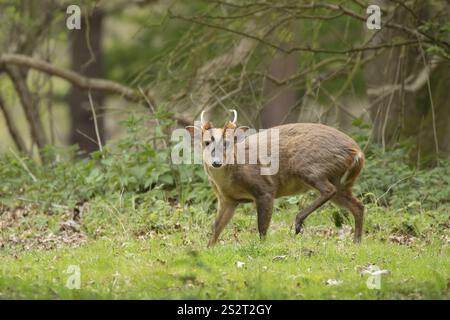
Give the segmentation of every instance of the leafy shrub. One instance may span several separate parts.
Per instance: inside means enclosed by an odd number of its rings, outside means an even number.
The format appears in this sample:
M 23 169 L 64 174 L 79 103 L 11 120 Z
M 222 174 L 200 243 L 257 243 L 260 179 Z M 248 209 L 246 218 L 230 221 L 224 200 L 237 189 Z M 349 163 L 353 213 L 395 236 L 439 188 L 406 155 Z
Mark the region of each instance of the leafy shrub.
M 48 147 L 44 150 L 47 159 L 54 159 L 50 162 L 42 165 L 30 159 L 24 158 L 20 160 L 12 152 L 0 156 L 0 201 L 13 207 L 23 201 L 33 202 L 53 211 L 58 211 L 61 205 L 71 207 L 96 197 L 106 198 L 112 194 L 130 194 L 136 197 L 137 201 L 143 201 L 139 195 L 149 192 L 160 199 L 173 204 L 178 203 L 182 205 L 201 204 L 206 211 L 211 211 L 215 199 L 201 165 L 173 165 L 170 159 L 171 145 L 169 134 L 174 124 L 167 111 L 161 109 L 154 113 L 157 124 L 150 136 L 143 120 L 132 115 L 122 123 L 129 132 L 117 142 L 108 144 L 102 151 L 94 152 L 89 158 L 75 160 L 77 147 L 62 148 Z M 355 191 L 364 198 L 364 202 L 404 209 L 410 212 L 418 212 L 422 209 L 430 209 L 450 204 L 450 167 L 448 161 L 442 161 L 440 166 L 419 171 L 408 163 L 408 146 L 401 145 L 385 152 L 377 145 L 372 144 L 365 152 L 366 156 L 365 167 L 355 187 Z M 352 135 L 364 149 L 368 138 L 369 127 L 361 123 L 355 123 L 355 133 Z M 284 200 L 297 202 L 299 197 Z
M 148 131 L 143 124 L 143 118 L 139 119 L 132 115 L 121 124 L 127 127 L 128 133 L 116 143 L 112 143 L 103 148 L 102 152 L 98 151 L 91 154 L 89 158 L 75 160 L 75 156 L 78 151 L 77 147 L 73 146 L 69 148 L 46 147 L 44 151 L 46 159 L 54 160 L 42 165 L 31 159 L 17 159 L 14 154 L 5 154 L 0 157 L 0 175 L 2 182 L 0 189 L 0 196 L 2 201 L 13 206 L 22 201 L 36 202 L 51 209 L 53 204 L 61 204 L 72 207 L 80 202 L 84 202 L 95 197 L 103 197 L 116 192 L 139 194 L 155 190 L 164 191 L 154 193 L 161 195 L 161 199 L 189 203 L 201 201 L 211 203 L 212 199 L 201 166 L 171 165 L 170 154 L 171 147 L 167 132 L 173 124 L 168 113 L 162 110 L 155 113 L 157 124 L 154 134 L 162 140 L 152 143 L 141 136 Z
M 392 206 L 397 208 L 404 207 L 411 211 L 417 211 L 422 208 L 427 209 L 436 208 L 450 203 L 450 163 L 447 159 L 443 159 L 439 166 L 418 170 L 411 162 L 409 158 L 410 151 L 414 146 L 406 144 L 399 144 L 384 151 L 378 144 L 372 144 L 367 147 L 367 143 L 370 132 L 370 127 L 360 121 L 354 121 L 355 130 L 352 135 L 365 151 L 366 160 L 364 168 L 355 188 L 356 192 L 364 196 L 366 202 L 374 202 L 379 205 L 388 206 Z

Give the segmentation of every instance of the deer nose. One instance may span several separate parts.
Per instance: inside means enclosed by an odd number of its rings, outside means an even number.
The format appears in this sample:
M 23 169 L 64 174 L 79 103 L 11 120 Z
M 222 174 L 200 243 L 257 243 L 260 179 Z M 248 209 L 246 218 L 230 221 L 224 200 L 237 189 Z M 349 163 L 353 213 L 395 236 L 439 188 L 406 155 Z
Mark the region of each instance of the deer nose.
M 213 160 L 212 163 L 211 163 L 214 168 L 218 168 L 221 167 L 222 163 L 221 162 L 217 160 Z

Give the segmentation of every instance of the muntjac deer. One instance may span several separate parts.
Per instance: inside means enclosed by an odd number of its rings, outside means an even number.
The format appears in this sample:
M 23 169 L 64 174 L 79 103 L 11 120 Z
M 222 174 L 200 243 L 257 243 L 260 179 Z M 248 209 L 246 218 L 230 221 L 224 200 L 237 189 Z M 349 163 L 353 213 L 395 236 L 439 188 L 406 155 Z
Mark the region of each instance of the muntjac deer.
M 253 201 L 256 205 L 258 230 L 261 238 L 265 238 L 271 219 L 275 198 L 301 193 L 315 188 L 320 194 L 318 198 L 296 215 L 295 228 L 297 234 L 302 231 L 304 221 L 311 213 L 329 201 L 350 211 L 355 218 L 354 242 L 360 242 L 362 234 L 364 209 L 363 204 L 352 195 L 352 187 L 364 164 L 364 154 L 353 139 L 336 129 L 322 124 L 304 123 L 285 124 L 245 137 L 239 141 L 235 140 L 244 129 L 236 126 L 237 114 L 235 110 L 231 110 L 234 114 L 234 120 L 226 122 L 222 128 L 214 128 L 211 122 L 204 120 L 204 111 L 201 116 L 201 127 L 186 127 L 191 134 L 201 134 L 203 159 L 204 167 L 218 200 L 218 211 L 208 246 L 214 245 L 225 227 L 231 219 L 238 204 Z M 267 134 L 270 130 L 278 133 L 278 171 L 270 175 L 261 175 L 261 170 L 264 165 L 259 157 L 255 163 L 242 163 L 231 161 L 226 157 L 236 157 L 236 153 L 220 152 L 228 149 L 245 150 L 247 156 L 251 156 L 253 147 L 260 148 L 262 143 L 267 143 Z M 275 149 L 271 146 L 269 153 Z

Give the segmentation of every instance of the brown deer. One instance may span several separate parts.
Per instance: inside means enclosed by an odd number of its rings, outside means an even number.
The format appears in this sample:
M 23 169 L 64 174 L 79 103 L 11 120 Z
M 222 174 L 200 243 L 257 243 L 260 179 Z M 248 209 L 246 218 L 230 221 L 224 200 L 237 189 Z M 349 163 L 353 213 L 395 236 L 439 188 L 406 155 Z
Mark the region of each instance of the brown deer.
M 352 195 L 352 187 L 364 164 L 364 155 L 355 141 L 344 133 L 326 125 L 309 123 L 296 123 L 277 126 L 266 131 L 276 130 L 278 134 L 278 157 L 279 171 L 271 175 L 261 175 L 261 169 L 264 165 L 258 155 L 257 164 L 239 164 L 236 160 L 236 153 L 220 152 L 231 149 L 235 152 L 240 147 L 249 157 L 253 146 L 259 148 L 262 143 L 268 143 L 268 138 L 260 139 L 263 131 L 237 139 L 245 129 L 236 125 L 237 115 L 236 110 L 230 110 L 234 115 L 234 120 L 226 122 L 222 128 L 214 128 L 212 123 L 204 120 L 204 111 L 201 115 L 201 127 L 186 127 L 192 135 L 198 134 L 202 141 L 202 152 L 204 167 L 218 200 L 218 211 L 208 246 L 214 245 L 225 227 L 233 216 L 235 209 L 239 203 L 252 202 L 256 204 L 258 229 L 261 239 L 265 238 L 271 219 L 275 198 L 301 193 L 309 189 L 317 189 L 321 195 L 297 214 L 295 221 L 296 234 L 302 231 L 304 221 L 311 213 L 330 200 L 335 204 L 350 211 L 355 218 L 354 242 L 360 242 L 362 234 L 364 209 L 363 204 Z

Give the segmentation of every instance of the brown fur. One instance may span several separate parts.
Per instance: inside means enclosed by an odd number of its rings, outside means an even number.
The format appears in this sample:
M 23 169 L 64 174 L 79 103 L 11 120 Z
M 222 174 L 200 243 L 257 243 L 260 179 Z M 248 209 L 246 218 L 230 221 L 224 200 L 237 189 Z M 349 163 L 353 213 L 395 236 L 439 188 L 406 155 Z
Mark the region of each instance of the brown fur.
M 218 214 L 213 227 L 213 234 L 208 245 L 214 245 L 223 229 L 233 216 L 235 208 L 239 203 L 248 202 L 255 202 L 257 210 L 258 228 L 261 238 L 265 237 L 272 215 L 274 198 L 301 193 L 309 189 L 317 189 L 321 195 L 310 205 L 299 212 L 295 219 L 296 234 L 301 231 L 305 219 L 315 210 L 330 200 L 337 205 L 350 211 L 355 216 L 355 242 L 361 241 L 364 209 L 363 205 L 352 194 L 352 187 L 364 164 L 364 156 L 356 142 L 345 134 L 331 127 L 319 124 L 305 123 L 283 125 L 276 127 L 279 131 L 279 170 L 277 174 L 270 176 L 260 175 L 260 164 L 229 164 L 216 169 L 205 164 L 205 169 L 218 199 Z M 246 144 L 246 151 L 250 139 L 246 138 L 241 143 Z M 223 129 L 235 128 L 227 123 Z

